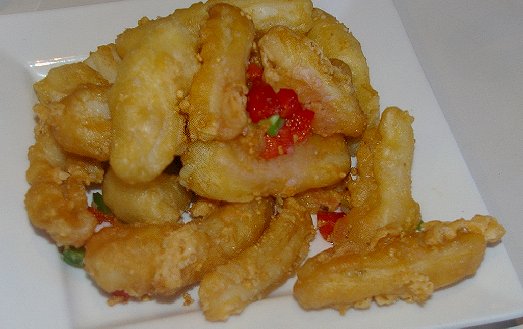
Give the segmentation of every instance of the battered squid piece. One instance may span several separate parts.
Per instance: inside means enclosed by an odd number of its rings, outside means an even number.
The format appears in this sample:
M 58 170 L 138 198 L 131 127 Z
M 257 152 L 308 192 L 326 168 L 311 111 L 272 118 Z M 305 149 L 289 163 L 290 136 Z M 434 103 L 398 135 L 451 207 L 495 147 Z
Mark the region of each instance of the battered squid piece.
M 350 197 L 343 181 L 337 184 L 323 188 L 312 189 L 296 195 L 294 198 L 311 213 L 316 213 L 319 211 L 335 211 L 340 207 L 347 208 L 350 202 Z
M 208 7 L 202 3 L 195 3 L 189 7 L 177 9 L 171 14 L 167 16 L 151 19 L 144 17 L 139 20 L 137 27 L 128 28 L 118 35 L 115 41 L 115 48 L 118 55 L 123 58 L 132 51 L 140 46 L 144 38 L 154 30 L 159 25 L 164 24 L 164 21 L 168 21 L 174 19 L 181 23 L 191 30 L 194 33 L 199 34 L 200 24 L 206 20 L 208 15 L 207 12 Z
M 277 26 L 271 29 L 259 40 L 258 44 L 264 69 L 264 79 L 277 90 L 281 88 L 289 88 L 295 90 L 301 103 L 307 108 L 315 112 L 312 128 L 314 133 L 324 136 L 340 133 L 350 137 L 359 137 L 365 129 L 366 119 L 359 106 L 352 83 L 350 73 L 334 65 L 324 55 L 320 47 L 306 36 L 296 33 L 289 29 L 281 26 Z
M 108 86 L 109 84 L 99 73 L 84 63 L 78 63 L 66 64 L 50 69 L 45 78 L 35 83 L 33 87 L 40 103 L 45 105 L 61 101 L 66 96 L 72 92 L 79 86 L 85 84 L 90 84 L 100 86 Z
M 184 288 L 199 281 L 203 275 L 236 256 L 244 249 L 256 242 L 269 223 L 273 210 L 273 201 L 269 199 L 260 199 L 250 203 L 240 204 L 227 204 L 217 209 L 201 220 L 189 223 L 180 228 L 176 225 L 167 224 L 159 225 L 118 225 L 103 229 L 92 237 L 86 245 L 85 268 L 95 282 L 106 292 L 123 291 L 134 297 L 150 295 L 172 296 Z
M 361 110 L 365 113 L 368 126 L 376 126 L 379 120 L 379 98 L 378 94 L 373 88 L 370 82 L 369 69 L 364 55 L 362 51 L 360 43 L 343 23 L 337 21 L 336 18 L 320 9 L 314 8 L 312 14 L 313 20 L 311 28 L 306 35 L 319 45 L 322 49 L 326 57 L 330 59 L 337 59 L 342 61 L 349 65 L 356 96 L 358 100 Z
M 219 266 L 213 271 L 205 275 L 200 283 L 199 294 L 202 309 L 207 319 L 211 321 L 222 321 L 234 314 L 239 314 L 251 303 L 264 297 L 283 283 L 294 274 L 296 269 L 306 257 L 309 249 L 309 244 L 315 234 L 309 212 L 290 197 L 284 201 L 283 209 L 273 218 L 270 225 L 256 244 L 244 250 L 240 255 L 224 265 Z
M 108 86 L 98 86 L 90 84 L 84 84 L 62 99 L 60 103 L 53 106 L 50 112 L 49 124 L 52 126 L 53 135 L 58 143 L 68 152 L 101 161 L 105 161 L 109 160 L 110 147 L 111 141 L 111 122 L 110 113 L 107 102 L 107 96 Z
M 192 82 L 190 93 L 190 105 L 187 110 L 189 117 L 189 130 L 192 140 L 230 140 L 241 134 L 248 121 L 248 116 L 245 110 L 247 90 L 245 72 L 254 37 L 254 27 L 251 21 L 237 8 L 226 4 L 218 4 L 209 9 L 209 18 L 202 29 L 201 34 L 202 48 L 200 54 L 203 61 Z
M 112 169 L 109 169 L 105 175 L 102 185 L 103 198 L 105 203 L 112 211 L 118 219 L 127 223 L 133 223 L 138 222 L 154 224 L 169 222 L 176 223 L 180 219 L 182 212 L 188 209 L 191 199 L 191 193 L 179 184 L 177 176 L 163 173 L 152 181 L 144 184 L 128 184 L 124 182 L 116 176 Z
M 105 79 L 111 84 L 113 84 L 116 78 L 119 62 L 120 64 L 121 59 L 116 50 L 115 44 L 110 44 L 104 45 L 98 47 L 96 51 L 90 53 L 89 57 L 83 61 L 84 63 L 96 71 Z
M 280 25 L 285 26 L 299 32 L 305 32 L 309 30 L 312 22 L 312 15 L 313 5 L 310 0 L 224 0 L 209 0 L 206 5 L 213 5 L 219 3 L 226 3 L 240 8 L 251 18 L 257 31 L 263 33 L 272 27 Z
M 345 217 L 337 221 L 331 237 L 335 245 L 347 240 L 365 247 L 371 247 L 381 238 L 387 235 L 413 231 L 419 222 L 421 217 L 418 204 L 413 200 L 411 193 L 411 170 L 414 147 L 414 138 L 411 124 L 413 119 L 408 113 L 392 107 L 384 110 L 378 127 L 368 129 L 363 136 L 357 155 L 358 162 L 357 166 L 358 174 L 357 178 L 349 183 L 348 187 L 350 192 L 352 208 Z
M 97 221 L 87 208 L 86 186 L 95 183 L 100 183 L 103 175 L 103 169 L 97 161 L 75 157 L 65 152 L 58 144 L 52 135 L 49 127 L 42 118 L 38 123 L 35 130 L 35 144 L 29 148 L 29 167 L 26 173 L 26 177 L 30 187 L 25 196 L 24 203 L 32 224 L 45 232 L 60 246 L 82 246 L 89 237 L 93 234 Z M 38 104 L 34 110 L 43 117 L 47 109 L 42 105 Z
M 231 202 L 247 202 L 257 197 L 269 195 L 287 197 L 310 189 L 332 185 L 342 180 L 350 170 L 350 157 L 343 136 L 337 135 L 326 137 L 311 135 L 307 140 L 295 145 L 293 153 L 266 160 L 262 159 L 251 147 L 248 143 L 243 143 L 241 138 L 226 143 L 217 141 L 207 142 L 198 141 L 191 144 L 188 149 L 182 156 L 183 165 L 179 174 L 181 184 L 203 197 Z
M 438 222 L 433 225 L 428 221 L 424 231 L 408 233 L 402 236 L 387 237 L 379 241 L 373 250 L 356 251 L 349 245 L 335 246 L 306 261 L 303 267 L 298 270 L 298 279 L 294 287 L 294 296 L 304 309 L 336 308 L 342 312 L 351 307 L 368 308 L 373 300 L 379 305 L 388 305 L 401 298 L 409 302 L 423 303 L 430 297 L 434 290 L 445 287 L 460 281 L 474 274 L 482 262 L 487 243 L 499 242 L 505 231 L 494 218 L 486 216 L 476 216 L 469 221 L 461 220 L 448 223 Z
M 198 36 L 197 28 L 199 22 L 186 22 L 183 18 L 184 11 L 177 11 L 167 19 L 164 19 L 154 25 L 143 37 L 138 45 L 124 57 L 119 67 L 118 75 L 110 93 L 109 102 L 113 128 L 113 141 L 111 147 L 110 163 L 115 172 L 120 178 L 129 183 L 144 183 L 152 180 L 160 174 L 167 165 L 171 163 L 175 155 L 181 153 L 186 146 L 185 128 L 185 119 L 177 110 L 178 96 L 186 94 L 189 89 L 193 76 L 199 68 L 196 52 Z

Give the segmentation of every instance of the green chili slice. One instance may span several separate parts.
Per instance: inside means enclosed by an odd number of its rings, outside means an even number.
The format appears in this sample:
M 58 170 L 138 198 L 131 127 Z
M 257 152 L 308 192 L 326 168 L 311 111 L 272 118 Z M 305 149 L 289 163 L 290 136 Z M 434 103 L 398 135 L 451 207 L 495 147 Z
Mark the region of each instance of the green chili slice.
M 84 266 L 85 247 L 84 249 L 83 247 L 77 248 L 72 246 L 68 246 L 63 248 L 62 255 L 62 260 L 69 265 L 74 267 L 81 268 Z
M 93 200 L 93 201 L 95 205 L 98 210 L 105 214 L 110 214 L 112 213 L 108 206 L 104 203 L 102 194 L 96 192 L 92 194 Z
M 283 126 L 285 124 L 285 120 L 278 115 L 277 113 L 266 119 L 269 123 L 269 127 L 266 132 L 269 136 L 273 137 L 277 136 L 279 131 Z

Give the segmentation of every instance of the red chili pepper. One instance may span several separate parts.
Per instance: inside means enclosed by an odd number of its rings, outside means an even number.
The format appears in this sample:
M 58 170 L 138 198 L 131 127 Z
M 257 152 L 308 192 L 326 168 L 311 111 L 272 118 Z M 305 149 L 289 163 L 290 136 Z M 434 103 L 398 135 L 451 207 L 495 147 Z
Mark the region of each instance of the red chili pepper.
M 87 208 L 90 213 L 94 215 L 99 224 L 106 222 L 113 224 L 114 224 L 115 220 L 115 216 L 114 215 L 106 214 L 97 209 L 93 207 L 89 207 Z
M 130 297 L 130 295 L 126 292 L 123 290 L 116 290 L 111 293 L 112 296 L 116 297 L 120 297 L 125 299 L 129 299 Z
M 247 81 L 252 82 L 259 79 L 262 79 L 263 71 L 263 67 L 260 66 L 254 63 L 249 63 L 246 70 Z
M 290 89 L 283 88 L 278 91 L 277 96 L 279 103 L 281 107 L 279 115 L 283 118 L 289 118 L 292 113 L 302 110 L 302 107 L 298 100 L 298 96 L 294 90 Z
M 290 129 L 284 125 L 279 131 L 277 135 L 273 137 L 265 134 L 265 148 L 261 155 L 265 159 L 270 159 L 276 157 L 280 155 L 287 154 L 293 146 L 294 143 L 293 136 Z
M 123 290 L 115 290 L 117 291 L 113 291 L 110 295 L 109 301 L 108 301 L 111 306 L 122 303 L 126 303 L 129 301 L 130 297 L 130 295 L 126 292 Z
M 306 109 L 300 109 L 299 111 L 293 112 L 290 116 L 286 121 L 286 126 L 290 130 L 293 137 L 294 142 L 300 142 L 304 140 L 309 134 L 311 130 L 312 121 L 314 117 L 314 112 L 310 110 Z
M 317 225 L 320 233 L 325 240 L 331 242 L 331 235 L 333 231 L 335 225 L 337 221 L 345 216 L 345 213 L 341 212 L 337 212 L 319 211 L 317 214 Z
M 247 96 L 247 110 L 252 121 L 256 123 L 269 118 L 276 114 L 283 119 L 283 125 L 278 121 L 278 127 L 271 126 L 268 133 L 265 137 L 265 149 L 260 156 L 267 159 L 286 154 L 290 152 L 294 144 L 305 140 L 310 133 L 314 112 L 304 108 L 299 102 L 297 93 L 291 89 L 282 88 L 276 93 L 272 87 L 262 80 L 263 68 L 255 64 L 248 64 L 246 75 L 251 87 Z
M 252 121 L 255 123 L 259 122 L 261 120 L 266 119 L 275 114 L 279 112 L 279 104 L 276 93 L 269 84 L 266 83 L 261 80 L 254 82 L 247 96 L 248 97 L 247 104 L 247 110 Z

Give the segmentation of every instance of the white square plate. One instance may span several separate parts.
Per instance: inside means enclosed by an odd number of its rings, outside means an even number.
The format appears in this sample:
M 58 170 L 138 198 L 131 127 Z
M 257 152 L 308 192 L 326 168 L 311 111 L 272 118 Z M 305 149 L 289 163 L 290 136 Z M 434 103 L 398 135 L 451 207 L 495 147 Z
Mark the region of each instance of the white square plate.
M 30 226 L 23 204 L 23 197 L 28 187 L 23 174 L 28 166 L 27 149 L 33 142 L 33 121 L 32 106 L 36 100 L 31 84 L 41 78 L 54 65 L 83 59 L 98 45 L 111 42 L 126 27 L 135 26 L 139 18 L 166 15 L 177 7 L 187 7 L 191 1 L 144 1 L 127 1 L 41 12 L 0 16 L 0 146 L 5 156 L 0 173 L 0 194 L 2 202 L 0 265 L 1 270 L 0 291 L 3 301 L 0 310 L 0 328 L 132 327 L 169 328 L 280 328 L 284 327 L 317 328 L 321 327 L 336 328 L 436 328 L 461 327 L 499 321 L 523 315 L 523 291 L 502 243 L 488 249 L 484 262 L 475 276 L 449 288 L 437 292 L 422 306 L 400 302 L 388 307 L 374 307 L 365 311 L 350 310 L 343 316 L 332 310 L 308 312 L 301 310 L 291 295 L 292 279 L 268 298 L 252 304 L 241 314 L 224 323 L 207 323 L 196 305 L 182 306 L 181 298 L 162 303 L 153 301 L 108 307 L 105 298 L 83 272 L 62 264 L 55 246 Z M 408 110 L 415 118 L 416 149 L 413 170 L 413 195 L 421 206 L 424 219 L 452 219 L 487 212 L 440 109 L 414 53 L 393 4 L 388 1 L 325 1 L 315 1 L 315 5 L 335 15 L 348 26 L 360 41 L 369 63 L 373 85 L 380 92 L 382 109 L 392 104 Z M 316 253 L 323 245 L 317 240 L 313 247 Z M 194 288 L 191 296 L 198 297 Z

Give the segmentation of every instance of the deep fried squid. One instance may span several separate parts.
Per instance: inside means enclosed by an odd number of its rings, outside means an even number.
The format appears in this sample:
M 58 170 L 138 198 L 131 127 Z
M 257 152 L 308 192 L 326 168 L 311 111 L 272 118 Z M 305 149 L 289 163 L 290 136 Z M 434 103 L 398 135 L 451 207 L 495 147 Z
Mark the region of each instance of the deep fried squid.
M 53 135 L 58 143 L 68 152 L 102 161 L 109 161 L 111 139 L 112 141 L 110 113 L 107 102 L 107 96 L 108 86 L 98 86 L 90 84 L 83 84 L 61 100 L 60 103 L 50 106 L 51 109 L 48 122 L 51 126 Z
M 173 159 L 176 154 L 180 154 L 186 146 L 185 119 L 175 108 L 181 97 L 188 92 L 193 76 L 200 66 L 196 56 L 198 32 L 194 27 L 179 19 L 176 10 L 173 15 L 154 24 L 148 33 L 144 33 L 140 43 L 124 57 L 119 67 L 119 73 L 111 90 L 109 100 L 113 129 L 113 141 L 111 147 L 110 163 L 114 171 L 120 178 L 129 183 L 144 183 L 150 181 L 159 175 Z M 200 22 L 190 22 L 198 26 Z
M 263 232 L 271 217 L 274 203 L 269 199 L 261 199 L 249 203 L 224 205 L 200 220 L 189 223 L 181 227 L 177 224 L 149 225 L 117 225 L 103 229 L 92 237 L 86 245 L 85 268 L 96 283 L 106 292 L 125 291 L 129 296 L 140 297 L 147 295 L 155 295 L 172 296 L 185 287 L 195 283 L 206 273 L 230 259 L 255 242 Z
M 315 112 L 312 128 L 314 133 L 324 136 L 340 133 L 352 137 L 358 137 L 362 134 L 366 124 L 366 119 L 355 96 L 350 73 L 334 65 L 324 55 L 320 47 L 307 37 L 282 26 L 271 28 L 259 41 L 258 44 L 264 69 L 264 79 L 277 90 L 281 88 L 289 88 L 295 90 L 301 103 L 307 108 Z
M 379 239 L 388 234 L 398 234 L 414 230 L 421 218 L 419 206 L 413 199 L 411 193 L 411 170 L 414 147 L 414 138 L 411 123 L 413 119 L 409 114 L 397 108 L 391 107 L 384 110 L 379 126 L 367 130 L 360 144 L 357 154 L 357 178 L 349 183 L 348 187 L 351 194 L 351 204 L 352 208 L 347 215 L 336 223 L 332 236 L 334 244 L 342 243 L 347 240 L 366 247 L 370 247 Z
M 177 222 L 180 218 L 182 213 L 187 210 L 191 201 L 191 192 L 187 190 L 179 184 L 177 176 L 165 173 L 161 174 L 152 181 L 141 184 L 128 184 L 117 177 L 110 168 L 105 175 L 102 185 L 103 197 L 105 204 L 109 207 L 119 220 L 129 223 L 133 223 L 137 222 L 155 224 L 166 222 Z
M 212 321 L 225 320 L 231 315 L 240 313 L 251 303 L 264 297 L 291 277 L 307 255 L 309 248 L 309 244 L 315 234 L 309 213 L 292 198 L 287 198 L 282 208 L 272 221 L 269 227 L 256 244 L 248 248 L 237 257 L 226 264 L 218 267 L 204 276 L 200 284 L 199 292 L 201 307 L 207 319 Z
M 122 61 L 116 50 L 115 44 L 106 44 L 98 47 L 96 51 L 90 53 L 90 55 L 83 62 L 96 71 L 105 79 L 111 84 L 113 84 L 116 78 L 119 63 Z
M 207 142 L 198 141 L 191 144 L 188 149 L 182 156 L 183 166 L 179 174 L 181 184 L 204 197 L 232 202 L 246 202 L 260 196 L 275 195 L 285 197 L 291 196 L 309 189 L 332 185 L 342 180 L 346 175 L 350 167 L 350 158 L 346 144 L 342 135 L 334 135 L 326 138 L 312 134 L 307 140 L 296 145 L 292 153 L 269 160 L 264 160 L 254 151 L 250 150 L 250 145 L 239 140 L 230 141 L 226 143 L 217 141 Z
M 66 64 L 50 69 L 45 78 L 33 84 L 33 87 L 40 103 L 43 104 L 48 104 L 58 102 L 75 90 L 79 85 L 90 84 L 100 86 L 109 86 L 108 82 L 96 71 L 83 62 Z
M 367 308 L 374 299 L 378 305 L 388 305 L 400 298 L 409 302 L 424 303 L 435 290 L 456 283 L 475 273 L 481 262 L 488 242 L 494 243 L 500 240 L 505 231 L 494 218 L 487 216 L 476 216 L 469 221 L 461 220 L 449 223 L 445 222 L 425 223 L 423 232 L 413 232 L 400 236 L 388 237 L 380 240 L 372 250 L 362 250 L 352 249 L 350 243 L 333 247 L 307 260 L 303 267 L 298 270 L 298 279 L 294 287 L 294 296 L 304 309 L 318 309 L 330 307 L 344 312 L 348 307 Z
M 201 51 L 202 65 L 194 77 L 191 86 L 189 99 L 190 104 L 187 108 L 190 138 L 194 140 L 230 140 L 241 134 L 248 122 L 248 116 L 245 110 L 247 89 L 245 72 L 254 37 L 254 25 L 238 8 L 224 4 L 219 4 L 209 8 L 209 18 L 201 30 Z
M 36 142 L 29 150 L 29 167 L 26 173 L 27 182 L 31 185 L 25 196 L 24 202 L 31 222 L 34 226 L 44 231 L 60 246 L 66 245 L 81 246 L 93 233 L 98 220 L 88 211 L 87 206 L 86 186 L 101 182 L 103 174 L 101 164 L 94 160 L 83 159 L 66 153 L 58 144 L 50 133 L 49 127 L 42 119 L 37 125 L 35 131 Z M 47 109 L 43 105 L 37 104 L 34 110 L 43 117 Z
M 251 18 L 255 26 L 256 30 L 263 33 L 272 27 L 280 25 L 285 26 L 299 32 L 305 32 L 309 30 L 312 22 L 312 13 L 313 5 L 310 0 L 287 0 L 283 1 L 277 0 L 208 0 L 207 5 L 213 5 L 217 3 L 226 3 L 240 8 Z
M 369 69 L 359 41 L 353 35 L 343 23 L 337 21 L 336 18 L 320 9 L 314 8 L 312 13 L 313 21 L 311 29 L 308 31 L 307 36 L 319 45 L 322 49 L 326 57 L 330 59 L 337 59 L 341 60 L 349 65 L 352 75 L 352 80 L 357 98 L 361 109 L 366 114 L 368 126 L 375 126 L 379 120 L 379 98 L 378 94 L 373 88 L 370 82 Z

